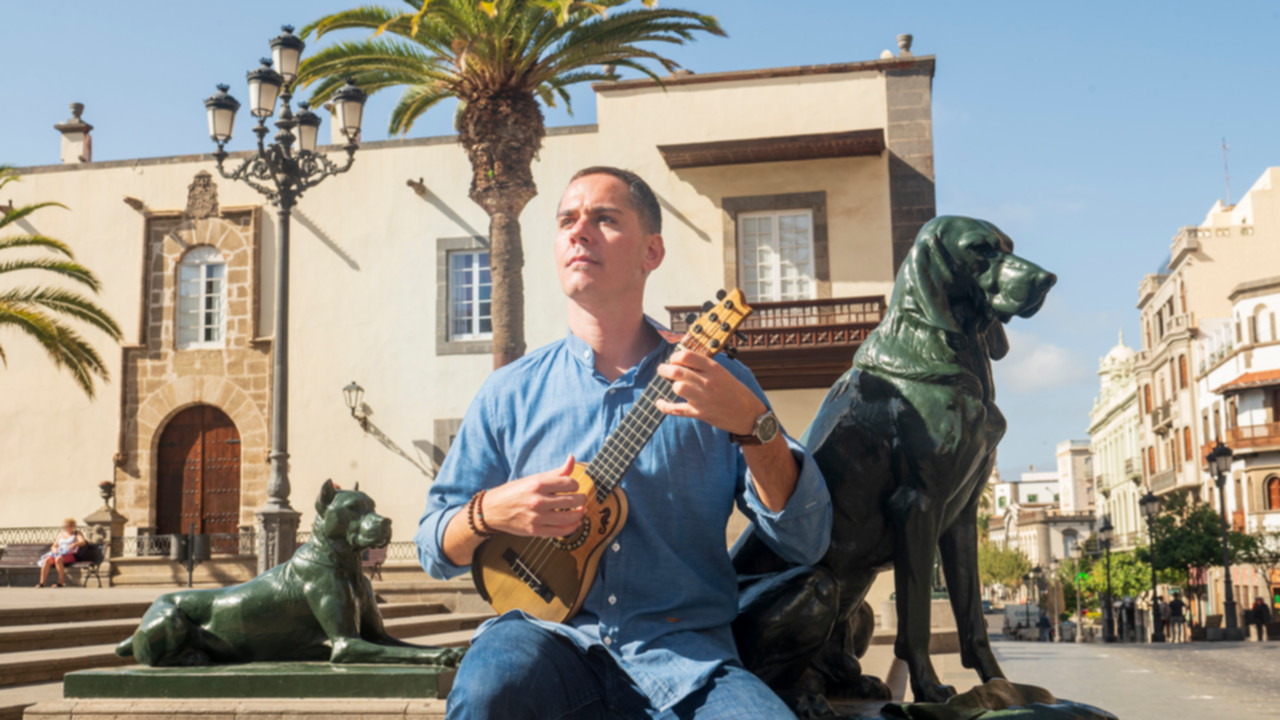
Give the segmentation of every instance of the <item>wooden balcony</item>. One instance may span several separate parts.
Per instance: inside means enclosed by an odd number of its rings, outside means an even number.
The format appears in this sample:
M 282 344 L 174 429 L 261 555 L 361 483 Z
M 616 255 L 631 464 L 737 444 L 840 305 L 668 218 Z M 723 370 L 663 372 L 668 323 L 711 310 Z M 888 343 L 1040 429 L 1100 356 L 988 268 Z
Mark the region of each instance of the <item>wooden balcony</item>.
M 870 296 L 778 302 L 759 302 L 751 304 L 754 310 L 739 329 L 746 339 L 737 342 L 738 359 L 750 368 L 765 390 L 830 387 L 851 365 L 853 357 L 863 341 L 878 325 L 884 314 L 886 300 L 881 296 Z M 668 306 L 671 330 L 683 333 L 687 329 L 686 314 L 702 312 L 699 306 Z
M 1280 422 L 1253 425 L 1239 426 L 1226 430 L 1225 443 L 1236 453 L 1247 452 L 1280 447 Z

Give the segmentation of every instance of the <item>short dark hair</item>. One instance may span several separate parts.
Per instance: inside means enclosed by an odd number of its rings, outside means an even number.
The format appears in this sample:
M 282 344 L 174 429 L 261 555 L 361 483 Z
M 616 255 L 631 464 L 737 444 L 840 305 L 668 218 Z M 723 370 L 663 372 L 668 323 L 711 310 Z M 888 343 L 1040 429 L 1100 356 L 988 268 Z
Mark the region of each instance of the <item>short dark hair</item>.
M 634 172 L 616 167 L 603 165 L 588 167 L 578 171 L 571 178 L 571 183 L 585 176 L 603 174 L 617 178 L 626 184 L 632 209 L 636 211 L 645 230 L 654 234 L 661 234 L 661 209 L 655 194 L 646 182 Z

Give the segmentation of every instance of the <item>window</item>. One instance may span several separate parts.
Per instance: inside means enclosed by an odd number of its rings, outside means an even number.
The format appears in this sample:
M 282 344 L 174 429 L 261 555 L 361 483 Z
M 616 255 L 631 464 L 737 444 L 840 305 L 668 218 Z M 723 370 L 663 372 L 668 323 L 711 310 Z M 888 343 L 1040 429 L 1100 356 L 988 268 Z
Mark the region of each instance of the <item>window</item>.
M 454 252 L 449 254 L 449 340 L 468 340 L 489 339 L 492 334 L 491 305 L 491 279 L 488 251 L 474 252 Z
M 1027 497 L 1027 503 L 1036 503 L 1038 498 L 1038 494 L 1029 494 Z
M 1183 429 L 1184 459 L 1189 462 L 1194 460 L 1191 431 L 1189 425 Z
M 1179 355 L 1179 381 L 1181 389 L 1186 389 L 1188 386 L 1188 365 L 1186 355 Z
M 772 212 L 742 213 L 738 219 L 740 258 L 743 289 L 749 301 L 780 301 L 812 299 L 816 297 L 813 239 L 813 225 L 812 210 L 805 209 Z
M 1147 414 L 1151 414 L 1153 410 L 1152 405 L 1152 398 L 1151 387 L 1149 384 L 1144 386 L 1144 397 Z
M 1147 449 L 1147 457 L 1149 470 L 1152 475 L 1156 474 L 1157 470 L 1155 462 L 1155 454 L 1154 447 L 1150 446 Z
M 998 503 L 997 503 L 999 508 L 1005 508 L 1006 506 L 1007 499 L 1003 496 L 998 499 Z
M 1060 502 L 1060 495 L 1056 492 L 1054 495 L 1054 501 L 1055 503 Z
M 1265 508 L 1270 511 L 1280 510 L 1280 477 L 1272 476 L 1265 481 Z
M 177 331 L 178 349 L 186 349 L 222 346 L 225 327 L 225 283 L 226 265 L 221 253 L 213 246 L 201 245 L 192 249 L 185 254 L 179 264 L 178 286 Z

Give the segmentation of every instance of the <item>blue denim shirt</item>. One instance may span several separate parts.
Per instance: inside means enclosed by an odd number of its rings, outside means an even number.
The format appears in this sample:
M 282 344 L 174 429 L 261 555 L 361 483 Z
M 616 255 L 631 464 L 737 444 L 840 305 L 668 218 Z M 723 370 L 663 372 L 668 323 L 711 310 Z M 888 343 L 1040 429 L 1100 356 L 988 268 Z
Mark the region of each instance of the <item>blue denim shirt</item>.
M 765 508 L 748 479 L 743 454 L 724 431 L 693 418 L 667 417 L 620 482 L 630 504 L 628 521 L 605 553 L 582 611 L 565 624 L 545 623 L 514 610 L 480 627 L 521 617 L 542 625 L 584 648 L 604 646 L 658 710 L 666 710 L 702 686 L 721 664 L 738 659 L 730 624 L 738 612 L 737 582 L 726 545 L 726 528 L 735 500 L 773 550 L 796 563 L 811 564 L 821 558 L 829 544 L 832 516 L 830 497 L 816 464 L 805 448 L 790 437 L 786 440 L 801 465 L 797 486 L 787 505 L 778 513 Z M 562 466 L 568 454 L 588 463 L 652 379 L 669 348 L 665 343 L 612 383 L 594 369 L 594 352 L 573 334 L 492 373 L 475 398 L 429 492 L 427 506 L 415 538 L 421 564 L 433 576 L 444 580 L 469 570 L 452 563 L 442 551 L 444 528 L 476 491 Z M 720 355 L 716 359 L 764 401 L 763 392 L 746 366 Z

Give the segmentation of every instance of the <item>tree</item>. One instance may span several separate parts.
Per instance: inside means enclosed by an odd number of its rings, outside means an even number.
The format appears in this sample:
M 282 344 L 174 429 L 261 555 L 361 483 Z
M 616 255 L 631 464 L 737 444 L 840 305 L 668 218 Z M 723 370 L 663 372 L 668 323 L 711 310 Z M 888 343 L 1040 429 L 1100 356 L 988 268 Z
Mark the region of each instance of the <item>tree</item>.
M 1239 553 L 1243 562 L 1252 566 L 1261 577 L 1264 583 L 1271 583 L 1280 571 L 1280 530 L 1269 530 L 1261 529 L 1254 533 L 1244 536 Z
M 88 397 L 94 397 L 94 376 L 106 382 L 109 378 L 109 371 L 94 348 L 64 320 L 70 319 L 84 322 L 100 330 L 117 342 L 123 337 L 120 328 L 107 312 L 78 292 L 59 287 L 28 285 L 0 290 L 0 330 L 7 326 L 25 333 L 41 345 L 56 367 L 67 369 Z M 5 231 L 42 208 L 66 206 L 56 202 L 40 202 L 18 207 L 11 206 L 0 219 L 0 276 L 23 271 L 35 271 L 56 275 L 97 293 L 102 285 L 90 270 L 76 262 L 72 250 L 62 241 L 36 233 L 4 235 Z M 0 165 L 0 189 L 20 179 L 13 167 Z M 21 253 L 23 248 L 43 250 L 60 257 L 36 257 L 28 253 L 14 256 L 13 250 Z M 0 360 L 7 368 L 7 355 L 0 345 Z
M 1161 513 L 1153 522 L 1155 558 L 1158 569 L 1187 573 L 1182 583 L 1189 594 L 1201 603 L 1206 599 L 1208 589 L 1205 584 L 1191 581 L 1190 570 L 1222 566 L 1223 558 L 1221 542 L 1223 526 L 1221 515 L 1208 503 L 1192 504 L 1185 492 L 1176 492 L 1167 497 Z M 1244 551 L 1249 541 L 1243 533 L 1228 531 L 1228 551 L 1232 565 L 1244 562 Z
M 980 542 L 978 550 L 978 558 L 979 578 L 982 585 L 987 586 L 998 584 L 1010 588 L 1020 586 L 1024 575 L 1030 571 L 1031 563 L 1021 551 L 1015 548 L 1006 548 L 991 542 Z
M 670 72 L 680 67 L 674 61 L 641 45 L 656 42 L 682 44 L 699 31 L 725 35 L 714 17 L 685 10 L 653 8 L 656 0 L 644 0 L 645 8 L 610 13 L 629 0 L 582 2 L 571 0 L 403 0 L 414 11 L 402 13 L 383 7 L 362 7 L 325 16 L 302 29 L 303 38 L 345 29 L 369 29 L 375 35 L 362 41 L 340 43 L 322 49 L 301 64 L 298 81 L 303 88 L 315 83 L 311 104 L 325 102 L 349 78 L 368 93 L 402 85 L 405 89 L 391 116 L 390 133 L 406 134 L 417 118 L 445 98 L 459 99 L 455 124 L 473 170 L 469 196 L 488 213 L 492 290 L 491 311 L 495 368 L 507 364 L 524 354 L 522 250 L 519 214 L 537 192 L 531 168 L 546 133 L 539 101 L 553 107 L 557 97 L 569 105 L 568 85 L 614 79 L 613 67 L 627 67 L 661 81 L 645 61 L 655 62 Z

